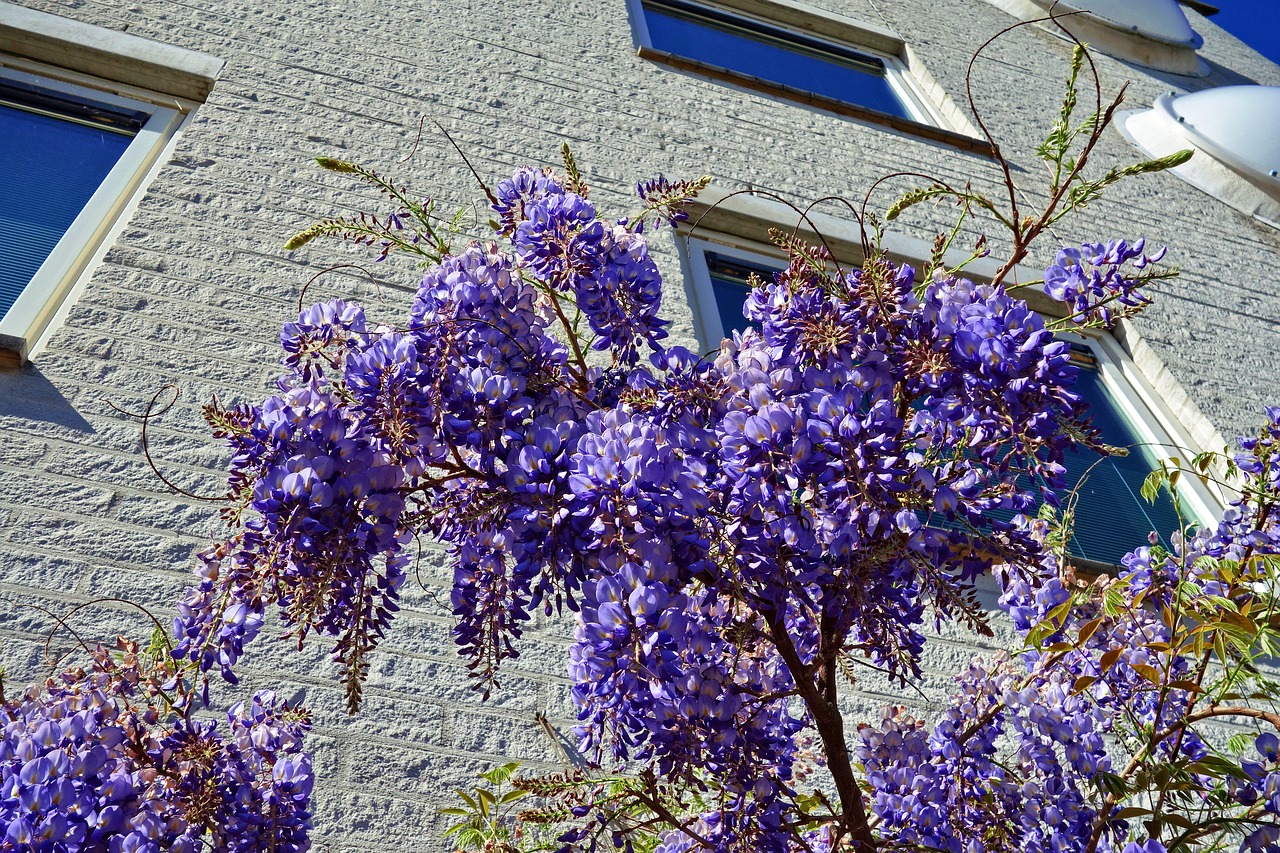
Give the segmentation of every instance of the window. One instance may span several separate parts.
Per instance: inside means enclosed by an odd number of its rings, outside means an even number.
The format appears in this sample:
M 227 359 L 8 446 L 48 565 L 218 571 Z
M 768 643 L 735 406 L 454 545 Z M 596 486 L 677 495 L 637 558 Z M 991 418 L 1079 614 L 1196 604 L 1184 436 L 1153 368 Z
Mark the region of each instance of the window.
M 652 48 L 740 73 L 903 118 L 924 120 L 923 116 L 890 81 L 885 59 L 872 54 L 847 48 L 719 10 L 679 0 L 642 0 L 641 5 Z
M 1122 556 L 1144 542 L 1152 529 L 1165 538 L 1181 524 L 1168 494 L 1162 494 L 1156 504 L 1150 504 L 1138 494 L 1147 475 L 1159 465 L 1159 460 L 1178 453 L 1166 432 L 1154 418 L 1145 389 L 1137 387 L 1134 377 L 1123 370 L 1124 353 L 1112 338 L 1071 336 L 1073 362 L 1081 369 L 1076 388 L 1089 405 L 1091 415 L 1106 444 L 1130 448 L 1130 455 L 1105 457 L 1091 451 L 1071 453 L 1066 461 L 1068 487 L 1080 486 L 1073 535 L 1067 549 L 1079 566 L 1100 570 L 1118 565 Z M 686 286 L 695 315 L 695 327 L 703 348 L 710 349 L 726 335 L 749 327 L 740 309 L 749 291 L 748 278 L 752 273 L 767 280 L 783 266 L 778 258 L 698 239 L 689 239 L 684 255 Z M 1195 515 L 1188 522 L 1212 517 L 1218 501 L 1211 495 L 1184 480 L 1184 511 Z
M 175 110 L 50 81 L 5 69 L 0 74 L 0 157 L 7 167 L 0 173 L 0 334 L 28 341 L 40 332 L 65 293 L 68 282 L 83 266 L 85 254 L 96 248 L 104 222 L 120 209 L 153 162 L 156 150 L 173 134 L 183 115 Z
M 163 158 L 180 126 L 210 89 L 223 64 L 212 57 L 0 2 L 0 161 L 5 165 L 0 171 L 0 364 L 21 365 L 108 241 L 112 228 L 120 225 L 130 205 Z
M 772 13 L 772 18 L 730 8 L 743 5 L 746 0 L 721 0 L 718 5 L 688 0 L 629 0 L 639 56 L 704 76 L 820 108 L 845 116 L 890 127 L 978 153 L 990 153 L 987 143 L 947 129 L 939 107 L 923 95 L 900 57 L 906 48 L 898 36 L 881 28 L 808 9 L 772 2 L 760 7 L 748 4 L 751 11 Z M 968 129 L 966 120 L 956 126 Z

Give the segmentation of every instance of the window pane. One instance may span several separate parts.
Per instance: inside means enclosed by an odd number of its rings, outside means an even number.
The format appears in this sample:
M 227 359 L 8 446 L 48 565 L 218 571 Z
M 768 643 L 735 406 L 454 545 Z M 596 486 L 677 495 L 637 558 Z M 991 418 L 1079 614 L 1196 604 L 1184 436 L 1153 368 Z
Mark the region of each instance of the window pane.
M 1075 556 L 1110 564 L 1118 564 L 1122 556 L 1146 541 L 1147 534 L 1155 530 L 1167 548 L 1170 534 L 1181 525 L 1169 495 L 1163 490 L 1153 506 L 1138 493 L 1147 475 L 1158 466 L 1158 452 L 1170 449 L 1143 447 L 1137 433 L 1127 421 L 1096 367 L 1085 366 L 1080 370 L 1075 389 L 1089 405 L 1089 412 L 1105 443 L 1130 449 L 1129 455 L 1104 457 L 1091 451 L 1067 454 L 1068 483 L 1077 484 L 1087 471 L 1076 509 L 1076 522 L 1070 550 Z
M 1063 465 L 1067 468 L 1065 494 L 1078 487 L 1079 491 L 1073 535 L 1067 549 L 1073 557 L 1116 566 L 1126 553 L 1147 542 L 1148 533 L 1156 531 L 1167 548 L 1170 534 L 1181 525 L 1168 493 L 1163 491 L 1154 506 L 1140 496 L 1141 484 L 1158 463 L 1158 452 L 1168 449 L 1143 447 L 1137 433 L 1121 413 L 1119 405 L 1106 386 L 1090 354 L 1076 360 L 1080 371 L 1075 388 L 1088 405 L 1089 413 L 1105 444 L 1131 449 L 1129 455 L 1104 457 L 1090 450 L 1068 453 Z M 746 281 L 752 272 L 767 281 L 777 271 L 712 252 L 704 252 L 725 335 L 750 327 L 741 310 L 749 291 Z M 1008 520 L 1013 512 L 993 514 Z
M 676 55 L 904 118 L 913 118 L 885 79 L 882 62 L 874 57 L 859 58 L 857 52 L 824 47 L 821 43 L 745 20 L 738 26 L 708 11 L 706 15 L 681 7 L 645 3 L 643 9 L 652 47 Z
M 0 318 L 7 312 L 130 143 L 133 135 L 0 104 L 0 161 L 6 165 L 0 171 Z
M 771 280 L 775 271 L 743 262 L 711 252 L 706 252 L 705 257 L 710 272 L 712 288 L 724 336 L 731 337 L 734 331 L 745 331 L 750 325 L 743 314 L 743 306 L 751 290 L 746 282 L 753 272 L 766 282 Z

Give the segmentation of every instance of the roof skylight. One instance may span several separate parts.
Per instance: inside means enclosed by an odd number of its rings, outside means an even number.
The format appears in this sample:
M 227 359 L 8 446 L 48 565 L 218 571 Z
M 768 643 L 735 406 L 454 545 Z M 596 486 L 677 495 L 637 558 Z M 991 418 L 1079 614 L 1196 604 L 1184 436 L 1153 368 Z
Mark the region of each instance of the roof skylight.
M 993 4 L 1024 20 L 1033 20 L 1046 17 L 1051 7 L 1061 23 L 1079 39 L 1100 52 L 1155 69 L 1185 75 L 1204 76 L 1208 67 L 1195 54 L 1204 41 L 1192 28 L 1177 0 L 1059 0 L 1056 4 L 1051 0 L 988 0 Z M 1046 22 L 1044 28 L 1057 32 L 1058 26 Z
M 1117 126 L 1126 137 L 1149 156 L 1163 156 L 1188 146 L 1197 152 L 1191 160 L 1174 170 L 1175 174 L 1232 207 L 1280 228 L 1280 87 L 1245 85 L 1213 88 L 1185 95 L 1166 94 L 1157 99 L 1152 109 L 1123 113 Z

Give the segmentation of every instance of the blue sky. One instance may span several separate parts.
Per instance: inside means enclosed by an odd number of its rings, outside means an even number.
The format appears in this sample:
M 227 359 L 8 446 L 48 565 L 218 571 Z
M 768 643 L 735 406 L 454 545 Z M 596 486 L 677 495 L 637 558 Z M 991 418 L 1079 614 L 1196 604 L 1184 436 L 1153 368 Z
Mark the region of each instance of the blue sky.
M 1280 0 L 1207 0 L 1220 8 L 1221 12 L 1211 17 L 1212 21 L 1275 62 L 1280 63 Z

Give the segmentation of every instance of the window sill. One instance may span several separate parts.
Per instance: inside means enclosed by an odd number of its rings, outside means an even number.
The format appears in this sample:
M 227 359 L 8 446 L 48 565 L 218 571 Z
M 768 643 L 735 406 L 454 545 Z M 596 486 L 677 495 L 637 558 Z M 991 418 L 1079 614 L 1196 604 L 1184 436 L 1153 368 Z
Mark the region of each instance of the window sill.
M 23 337 L 5 334 L 0 334 L 0 370 L 11 370 L 21 368 L 26 364 L 28 356 L 28 341 Z
M 861 122 L 885 127 L 901 133 L 988 158 L 995 156 L 989 143 L 984 140 L 885 113 L 738 72 L 641 45 L 637 50 L 638 57 L 677 69 L 816 108 Z
M 28 59 L 111 81 L 196 101 L 205 100 L 224 65 L 223 60 L 197 52 L 140 38 L 123 32 L 87 24 L 0 1 L 0 53 Z

